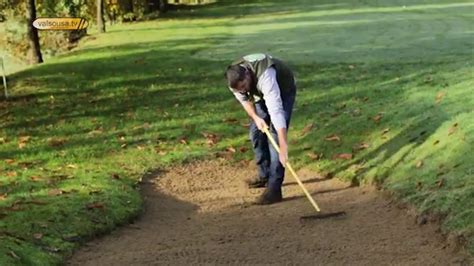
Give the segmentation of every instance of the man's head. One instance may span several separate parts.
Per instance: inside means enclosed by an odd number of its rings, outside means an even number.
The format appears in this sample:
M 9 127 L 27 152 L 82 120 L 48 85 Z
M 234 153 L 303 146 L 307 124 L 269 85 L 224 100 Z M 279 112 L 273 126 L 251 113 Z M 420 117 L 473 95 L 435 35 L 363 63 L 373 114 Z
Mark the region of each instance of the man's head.
M 226 80 L 227 79 L 229 87 L 238 92 L 244 93 L 249 91 L 250 89 L 251 84 L 252 80 L 250 71 L 246 68 L 240 65 L 232 65 L 227 68 L 225 75 Z

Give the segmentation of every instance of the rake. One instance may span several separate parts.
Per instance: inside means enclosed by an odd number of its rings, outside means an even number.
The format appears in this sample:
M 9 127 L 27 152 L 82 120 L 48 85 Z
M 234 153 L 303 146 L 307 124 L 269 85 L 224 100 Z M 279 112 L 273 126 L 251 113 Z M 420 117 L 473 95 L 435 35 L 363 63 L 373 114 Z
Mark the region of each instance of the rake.
M 301 220 L 320 219 L 322 219 L 332 217 L 342 216 L 346 215 L 346 211 L 342 211 L 327 213 L 321 212 L 320 208 L 311 195 L 307 190 L 294 170 L 288 161 L 287 161 L 285 165 L 286 167 L 291 173 L 298 184 L 305 194 L 307 198 L 310 202 L 316 211 L 316 214 L 305 216 L 300 217 Z M 264 127 L 264 131 L 273 146 L 278 153 L 280 153 L 280 150 L 278 145 L 273 138 L 268 129 L 268 127 Z

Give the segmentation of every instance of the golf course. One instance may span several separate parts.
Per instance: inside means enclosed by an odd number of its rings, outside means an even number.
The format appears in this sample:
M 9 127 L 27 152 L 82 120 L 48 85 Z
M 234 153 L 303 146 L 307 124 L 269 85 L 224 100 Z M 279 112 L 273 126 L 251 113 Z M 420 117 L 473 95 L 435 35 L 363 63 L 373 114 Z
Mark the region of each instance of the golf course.
M 474 34 L 474 1 L 456 0 L 353 0 L 224 0 L 170 11 L 157 19 L 108 25 L 106 33 L 98 33 L 92 22 L 87 34 L 73 50 L 45 59 L 44 63 L 11 73 L 7 64 L 9 99 L 0 98 L 0 265 L 269 265 L 471 265 L 474 252 Z M 248 131 L 249 117 L 229 90 L 224 75 L 227 66 L 240 57 L 256 53 L 269 54 L 286 62 L 294 72 L 297 86 L 296 100 L 288 133 L 288 159 L 323 213 L 342 212 L 346 215 L 321 219 L 300 219 L 316 212 L 289 170 L 285 176 L 282 202 L 263 206 L 253 204 L 264 188 L 249 189 L 244 181 L 257 174 Z

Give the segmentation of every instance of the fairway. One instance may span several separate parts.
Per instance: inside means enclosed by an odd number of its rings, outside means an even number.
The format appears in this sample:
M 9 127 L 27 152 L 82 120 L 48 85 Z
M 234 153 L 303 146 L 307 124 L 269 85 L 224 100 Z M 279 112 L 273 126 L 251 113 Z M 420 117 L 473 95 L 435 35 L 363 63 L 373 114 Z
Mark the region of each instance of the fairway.
M 107 33 L 98 34 L 93 27 L 72 51 L 47 59 L 44 63 L 10 75 L 8 80 L 12 98 L 0 103 L 0 264 L 57 264 L 66 261 L 72 264 L 182 264 L 312 264 L 401 264 L 406 265 L 468 263 L 474 250 L 474 153 L 474 52 L 474 1 L 406 1 L 390 0 L 370 1 L 254 0 L 226 1 L 171 12 L 156 20 L 107 25 Z M 296 75 L 297 95 L 289 132 L 289 160 L 304 178 L 308 189 L 324 210 L 348 212 L 347 218 L 301 224 L 298 217 L 311 214 L 311 206 L 288 172 L 285 178 L 282 203 L 264 207 L 251 205 L 262 190 L 248 190 L 242 181 L 255 175 L 254 156 L 248 137 L 248 117 L 228 89 L 223 74 L 228 64 L 243 55 L 257 52 L 268 53 L 287 62 Z M 9 64 L 8 74 L 20 67 Z M 269 254 L 257 250 L 266 246 Z

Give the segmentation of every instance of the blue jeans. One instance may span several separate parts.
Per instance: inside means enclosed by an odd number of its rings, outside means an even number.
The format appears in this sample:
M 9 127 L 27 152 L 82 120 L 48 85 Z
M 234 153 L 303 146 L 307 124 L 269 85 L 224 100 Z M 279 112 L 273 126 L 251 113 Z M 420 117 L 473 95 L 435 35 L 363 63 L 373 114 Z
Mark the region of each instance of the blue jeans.
M 251 120 L 249 131 L 249 136 L 252 143 L 259 176 L 268 178 L 268 189 L 281 192 L 281 188 L 284 178 L 285 168 L 280 162 L 278 153 L 271 144 L 264 132 L 259 130 L 253 120 Z M 262 100 L 255 104 L 255 110 L 257 115 L 266 121 L 266 122 L 270 127 L 270 132 L 276 142 L 278 143 L 277 133 L 272 123 L 271 125 L 270 125 L 271 119 L 264 101 Z M 296 91 L 294 91 L 286 95 L 281 95 L 287 129 L 288 130 L 293 107 L 295 99 Z

